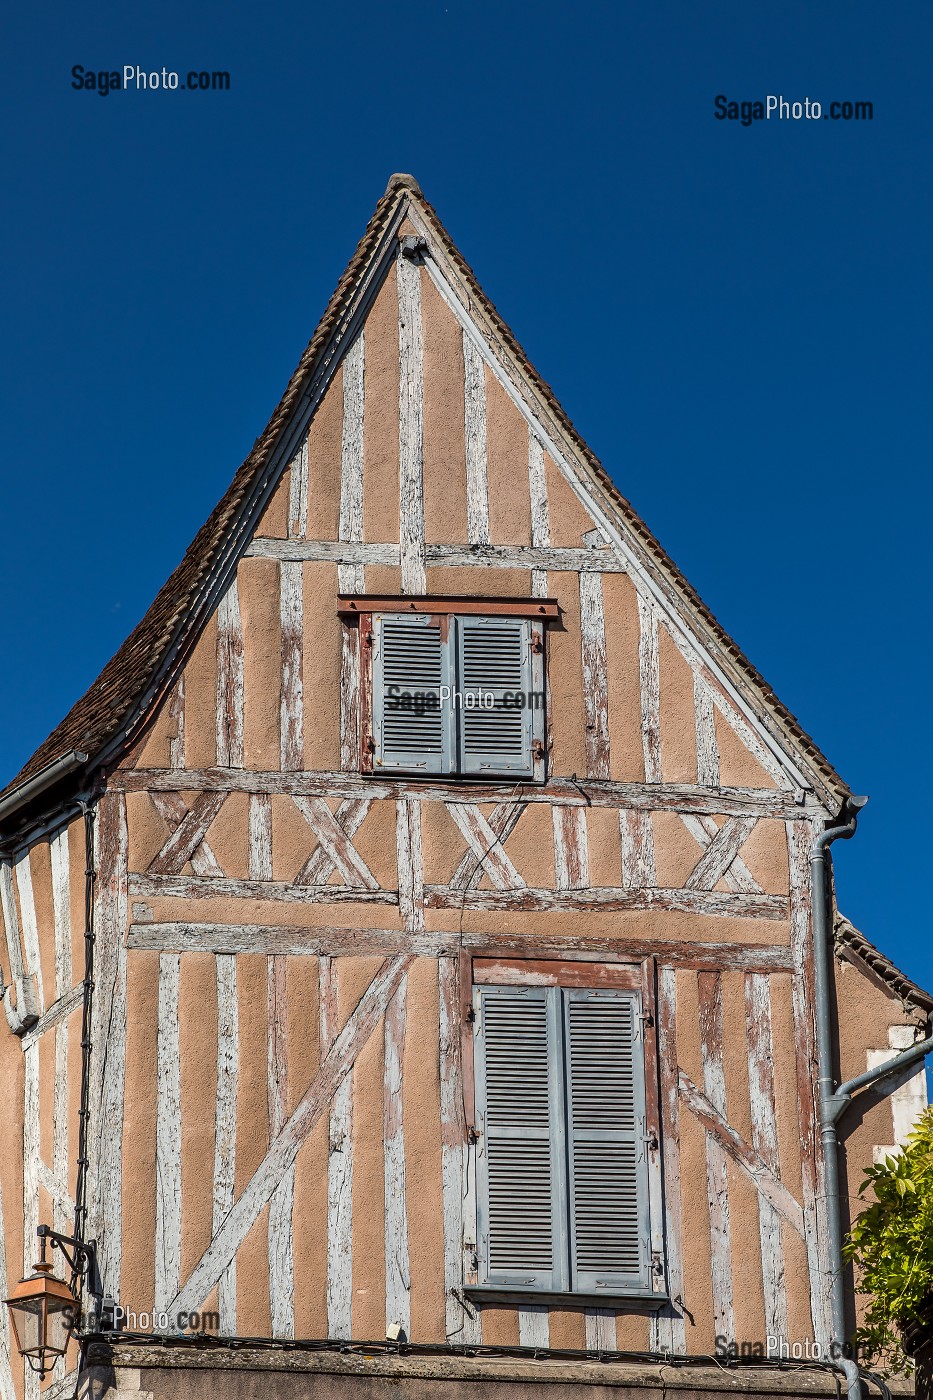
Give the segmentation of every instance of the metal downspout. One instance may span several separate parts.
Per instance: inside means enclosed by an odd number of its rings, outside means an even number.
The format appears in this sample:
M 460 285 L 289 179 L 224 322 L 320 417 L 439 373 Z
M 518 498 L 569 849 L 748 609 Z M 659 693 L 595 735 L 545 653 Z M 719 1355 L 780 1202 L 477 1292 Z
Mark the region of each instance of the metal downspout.
M 855 833 L 859 812 L 868 798 L 847 798 L 842 814 L 847 820 L 820 833 L 813 841 L 810 852 L 818 1062 L 818 1078 L 825 1181 L 826 1212 L 831 1290 L 833 1356 L 843 1361 L 846 1338 L 841 1219 L 839 1193 L 839 1169 L 836 1124 L 830 1104 L 834 1094 L 832 1012 L 832 981 L 825 857 L 828 846 L 837 839 L 850 839 Z M 856 1369 L 855 1377 L 847 1375 L 850 1395 L 854 1398 L 862 1392 Z

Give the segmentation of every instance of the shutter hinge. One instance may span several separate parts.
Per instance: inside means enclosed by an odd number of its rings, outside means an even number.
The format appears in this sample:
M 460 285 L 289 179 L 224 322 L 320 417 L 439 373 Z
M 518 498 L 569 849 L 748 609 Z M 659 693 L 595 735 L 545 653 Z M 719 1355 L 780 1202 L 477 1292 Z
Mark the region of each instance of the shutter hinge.
M 467 1131 L 468 1141 L 472 1144 L 476 1144 L 482 1136 L 482 1132 L 474 1125 L 469 1125 Z
M 374 635 L 372 630 L 368 630 L 364 633 L 363 640 L 365 645 L 371 648 L 374 642 Z
M 371 734 L 364 737 L 364 748 L 366 752 L 370 754 L 374 753 L 376 747 L 374 738 Z
M 637 1014 L 637 1019 L 640 1020 L 645 1027 L 653 1027 L 655 1023 L 653 1015 L 647 1011 L 643 1011 L 638 1013 Z
M 473 1023 L 477 1020 L 476 1010 L 473 1004 L 470 1004 L 467 1009 L 466 1014 L 466 1019 L 469 1023 Z
M 543 634 L 538 631 L 533 631 L 531 635 L 531 651 L 535 654 L 541 654 L 544 650 L 544 645 Z
M 540 739 L 535 739 L 532 744 L 531 748 L 532 754 L 534 760 L 543 760 L 545 757 L 545 749 L 543 744 Z

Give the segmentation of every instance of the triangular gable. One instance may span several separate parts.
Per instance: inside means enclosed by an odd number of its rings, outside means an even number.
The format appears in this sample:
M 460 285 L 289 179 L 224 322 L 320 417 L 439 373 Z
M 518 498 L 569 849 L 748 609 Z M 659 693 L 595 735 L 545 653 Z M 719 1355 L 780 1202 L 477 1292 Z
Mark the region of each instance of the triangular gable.
M 425 245 L 424 267 L 435 290 L 460 325 L 478 365 L 486 367 L 529 425 L 530 441 L 548 455 L 608 546 L 614 551 L 637 587 L 645 635 L 656 637 L 659 625 L 693 671 L 700 715 L 718 710 L 776 785 L 790 790 L 812 787 L 825 807 L 834 810 L 848 789 L 814 744 L 715 620 L 575 430 L 550 389 L 535 372 L 411 177 L 394 175 L 272 418 L 222 499 L 141 622 L 87 692 L 4 792 L 10 793 L 73 748 L 88 753 L 87 769 L 108 763 L 139 735 L 171 684 L 189 647 L 225 592 L 230 576 L 281 476 L 307 441 L 308 423 L 396 258 L 401 225 Z

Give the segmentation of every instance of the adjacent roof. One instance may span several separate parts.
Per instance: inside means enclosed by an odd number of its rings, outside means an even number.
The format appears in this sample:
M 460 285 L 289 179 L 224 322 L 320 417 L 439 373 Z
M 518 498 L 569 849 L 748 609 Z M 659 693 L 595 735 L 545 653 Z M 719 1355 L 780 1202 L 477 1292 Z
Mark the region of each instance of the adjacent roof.
M 480 288 L 473 273 L 411 175 L 394 175 L 330 300 L 322 318 L 266 428 L 235 475 L 230 486 L 142 620 L 95 681 L 0 795 L 0 800 L 65 754 L 77 749 L 90 755 L 82 772 L 93 771 L 102 754 L 125 734 L 128 742 L 141 730 L 162 694 L 160 674 L 186 632 L 201 627 L 198 604 L 206 584 L 223 557 L 241 514 L 264 474 L 280 438 L 298 406 L 384 234 L 404 203 L 417 212 L 458 272 L 474 304 L 564 440 L 588 469 L 598 496 L 608 501 L 643 547 L 650 568 L 681 596 L 730 674 L 792 752 L 802 755 L 830 795 L 841 802 L 849 790 L 814 742 L 710 612 L 574 428 L 549 386 L 536 373 L 513 335 Z
M 849 961 L 865 971 L 894 995 L 905 1005 L 922 1011 L 925 1017 L 933 1013 L 933 997 L 917 985 L 902 972 L 840 913 L 835 920 L 835 933 L 837 950 Z

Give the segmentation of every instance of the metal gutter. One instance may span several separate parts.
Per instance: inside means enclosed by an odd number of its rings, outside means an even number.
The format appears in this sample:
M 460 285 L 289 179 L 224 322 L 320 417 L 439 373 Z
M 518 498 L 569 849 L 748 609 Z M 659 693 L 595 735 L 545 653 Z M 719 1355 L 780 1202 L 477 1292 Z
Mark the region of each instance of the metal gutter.
M 38 773 L 15 788 L 0 800 L 0 822 L 14 814 L 35 797 L 39 796 L 60 779 L 86 763 L 88 759 L 88 753 L 74 749 L 49 763 Z

